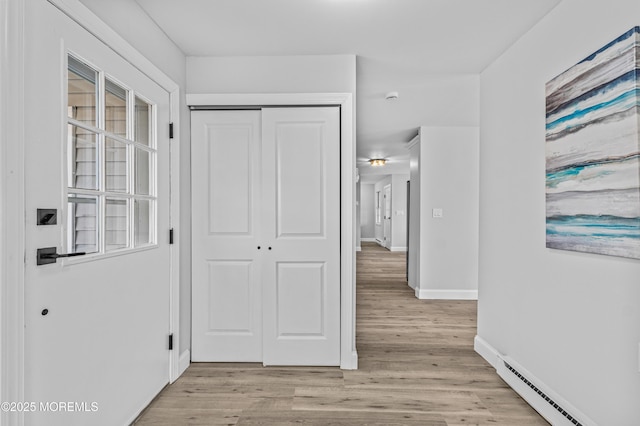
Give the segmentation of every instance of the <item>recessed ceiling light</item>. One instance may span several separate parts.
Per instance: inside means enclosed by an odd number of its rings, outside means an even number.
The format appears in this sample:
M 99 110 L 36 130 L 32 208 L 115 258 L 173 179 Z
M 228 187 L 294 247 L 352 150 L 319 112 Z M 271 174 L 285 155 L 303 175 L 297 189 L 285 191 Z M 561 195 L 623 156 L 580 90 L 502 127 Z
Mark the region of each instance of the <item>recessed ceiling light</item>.
M 384 166 L 386 162 L 386 159 L 370 159 L 369 161 L 371 166 L 377 167 L 378 166 Z

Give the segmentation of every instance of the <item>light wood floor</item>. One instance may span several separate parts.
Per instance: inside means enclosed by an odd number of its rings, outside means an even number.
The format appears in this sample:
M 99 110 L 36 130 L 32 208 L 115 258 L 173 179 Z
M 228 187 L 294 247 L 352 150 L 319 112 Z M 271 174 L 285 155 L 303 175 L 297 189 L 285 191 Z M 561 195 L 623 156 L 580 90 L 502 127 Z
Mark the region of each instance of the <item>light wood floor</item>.
M 359 370 L 343 371 L 336 368 L 295 368 L 263 367 L 258 364 L 221 364 L 193 363 L 179 380 L 165 389 L 141 416 L 136 425 L 388 425 L 454 426 L 465 425 L 496 425 L 523 426 L 548 424 L 499 378 L 495 372 L 473 349 L 473 339 L 476 333 L 476 301 L 418 301 L 405 281 L 404 253 L 391 253 L 373 243 L 365 243 L 357 258 L 357 346 L 359 357 Z

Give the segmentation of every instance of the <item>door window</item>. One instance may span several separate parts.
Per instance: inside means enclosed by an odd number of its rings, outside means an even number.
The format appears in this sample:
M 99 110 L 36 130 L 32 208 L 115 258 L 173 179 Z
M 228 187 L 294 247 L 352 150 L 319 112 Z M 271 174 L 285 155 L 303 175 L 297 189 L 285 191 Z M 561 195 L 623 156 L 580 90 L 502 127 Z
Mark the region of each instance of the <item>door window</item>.
M 135 92 L 108 75 L 108 70 L 98 69 L 74 54 L 69 54 L 67 58 L 67 76 L 66 161 L 67 179 L 66 244 L 68 252 L 84 252 L 96 255 L 154 245 L 156 241 L 156 213 L 157 193 L 155 120 L 156 106 L 146 101 L 143 95 Z

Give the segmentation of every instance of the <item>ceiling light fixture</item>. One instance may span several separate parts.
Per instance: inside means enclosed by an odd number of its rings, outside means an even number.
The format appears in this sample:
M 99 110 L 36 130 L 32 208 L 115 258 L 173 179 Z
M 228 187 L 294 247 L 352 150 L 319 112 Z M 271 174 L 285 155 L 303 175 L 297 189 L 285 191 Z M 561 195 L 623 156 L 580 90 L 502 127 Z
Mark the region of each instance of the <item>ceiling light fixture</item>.
M 370 159 L 369 161 L 371 166 L 377 167 L 380 166 L 384 166 L 387 160 L 385 159 Z
M 391 91 L 385 95 L 385 99 L 388 100 L 394 100 L 398 99 L 399 95 L 400 94 L 396 91 Z

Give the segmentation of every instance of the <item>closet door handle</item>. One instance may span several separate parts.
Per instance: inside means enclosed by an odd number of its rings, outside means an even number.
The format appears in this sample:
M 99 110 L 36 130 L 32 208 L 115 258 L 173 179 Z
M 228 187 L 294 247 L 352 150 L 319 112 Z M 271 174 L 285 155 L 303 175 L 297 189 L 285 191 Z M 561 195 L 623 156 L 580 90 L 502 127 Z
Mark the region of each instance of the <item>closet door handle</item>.
M 272 247 L 268 247 L 268 250 L 272 250 Z
M 257 249 L 260 250 L 261 248 L 261 246 L 257 246 Z

